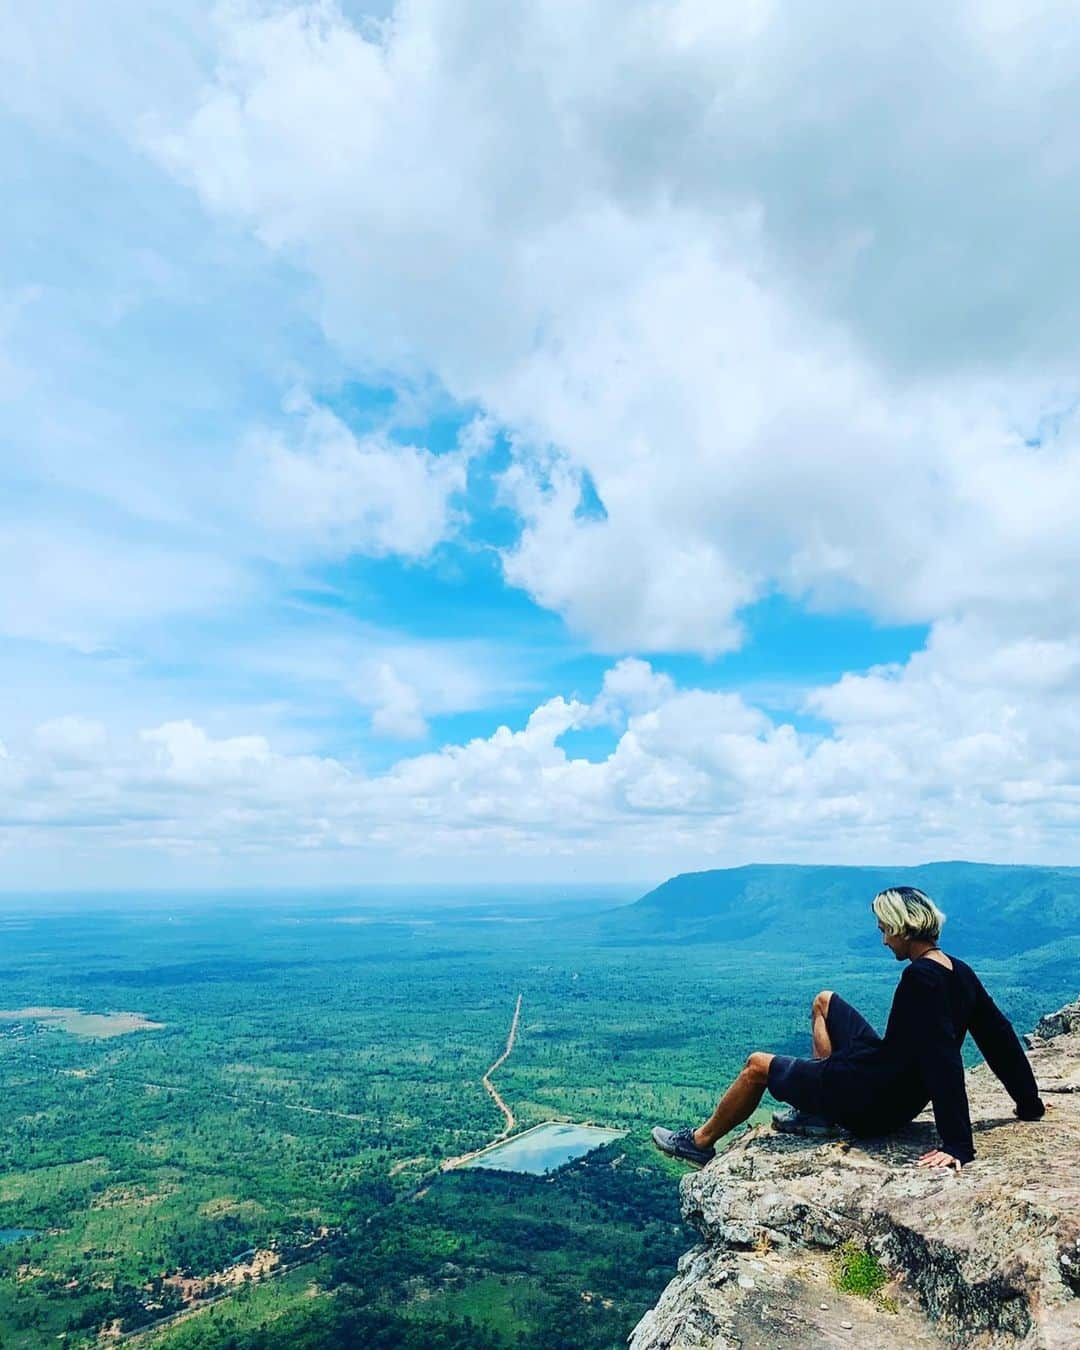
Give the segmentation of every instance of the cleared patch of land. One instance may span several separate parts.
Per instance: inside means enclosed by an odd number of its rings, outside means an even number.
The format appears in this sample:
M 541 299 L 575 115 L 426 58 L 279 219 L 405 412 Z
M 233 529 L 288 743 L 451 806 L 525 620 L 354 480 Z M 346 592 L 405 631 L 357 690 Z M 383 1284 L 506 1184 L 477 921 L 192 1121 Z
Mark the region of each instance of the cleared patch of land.
M 418 1156 L 403 1159 L 393 1164 L 388 1173 L 389 1177 L 395 1177 L 410 1168 L 416 1168 L 428 1161 L 427 1155 L 416 1155 Z
M 133 1012 L 86 1013 L 77 1008 L 61 1007 L 33 1006 L 15 1010 L 0 1010 L 0 1021 L 40 1021 L 76 1036 L 106 1038 L 141 1031 L 164 1029 L 166 1024 L 150 1021 L 141 1014 Z
M 90 1200 L 89 1209 L 96 1210 L 123 1208 L 146 1208 L 159 1204 L 177 1191 L 178 1187 L 174 1185 L 155 1190 L 134 1186 L 111 1186 Z
M 0 1204 L 16 1205 L 33 1199 L 41 1206 L 73 1194 L 85 1193 L 89 1184 L 108 1172 L 108 1160 L 103 1156 L 94 1156 L 85 1159 L 8 1172 L 0 1176 Z
M 265 1206 L 255 1199 L 240 1199 L 235 1196 L 223 1195 L 204 1202 L 198 1208 L 198 1214 L 206 1218 L 217 1219 L 226 1215 L 255 1216 L 265 1212 Z

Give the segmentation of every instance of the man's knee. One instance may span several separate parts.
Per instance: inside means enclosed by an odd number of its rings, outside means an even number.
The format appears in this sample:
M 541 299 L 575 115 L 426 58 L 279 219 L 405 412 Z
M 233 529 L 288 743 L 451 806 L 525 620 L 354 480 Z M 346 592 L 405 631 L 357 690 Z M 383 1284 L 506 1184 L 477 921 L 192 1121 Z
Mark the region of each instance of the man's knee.
M 765 1052 L 752 1052 L 746 1059 L 743 1072 L 756 1082 L 767 1084 L 769 1068 L 773 1055 Z
M 821 990 L 814 998 L 812 1002 L 812 1017 L 827 1017 L 830 1002 L 834 992 L 830 990 Z

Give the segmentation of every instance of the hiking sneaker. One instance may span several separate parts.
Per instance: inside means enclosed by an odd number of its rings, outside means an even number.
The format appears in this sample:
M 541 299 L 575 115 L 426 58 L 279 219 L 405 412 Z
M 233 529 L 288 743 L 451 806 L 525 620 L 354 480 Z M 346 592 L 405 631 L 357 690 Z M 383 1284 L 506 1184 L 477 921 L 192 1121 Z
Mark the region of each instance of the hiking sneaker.
M 674 1131 L 659 1126 L 654 1128 L 651 1133 L 654 1145 L 663 1153 L 689 1162 L 702 1167 L 715 1157 L 715 1150 L 712 1146 L 704 1150 L 694 1142 L 694 1131 L 692 1127 L 687 1127 Z
M 779 1132 L 807 1136 L 837 1137 L 842 1133 L 835 1124 L 822 1116 L 794 1108 L 787 1111 L 774 1112 L 772 1118 L 773 1128 Z

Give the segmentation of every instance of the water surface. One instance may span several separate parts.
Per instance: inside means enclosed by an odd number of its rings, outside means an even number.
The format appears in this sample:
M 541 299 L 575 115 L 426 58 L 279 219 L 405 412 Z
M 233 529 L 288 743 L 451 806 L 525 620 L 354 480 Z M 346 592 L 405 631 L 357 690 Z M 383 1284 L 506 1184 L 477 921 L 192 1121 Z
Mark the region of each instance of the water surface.
M 463 1166 L 526 1173 L 538 1175 L 553 1171 L 569 1162 L 625 1135 L 626 1131 L 571 1123 L 548 1122 L 533 1128 L 503 1143 L 486 1150 Z
M 37 1235 L 37 1230 L 21 1228 L 0 1228 L 0 1245 L 8 1245 Z

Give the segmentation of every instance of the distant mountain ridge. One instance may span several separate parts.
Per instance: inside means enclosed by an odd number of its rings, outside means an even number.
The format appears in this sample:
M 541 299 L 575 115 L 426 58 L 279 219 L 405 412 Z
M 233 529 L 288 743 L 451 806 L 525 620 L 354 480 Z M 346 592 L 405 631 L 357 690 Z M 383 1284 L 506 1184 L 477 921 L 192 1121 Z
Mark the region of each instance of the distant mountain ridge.
M 715 942 L 788 950 L 842 949 L 864 952 L 880 943 L 870 905 L 875 894 L 889 885 L 913 885 L 925 891 L 948 915 L 942 946 L 973 955 L 1008 955 L 1080 937 L 1080 868 L 1000 865 L 960 862 L 937 862 L 907 867 L 762 864 L 676 875 L 632 904 L 602 916 L 601 929 L 608 941 L 634 943 L 660 936 L 671 942 Z

